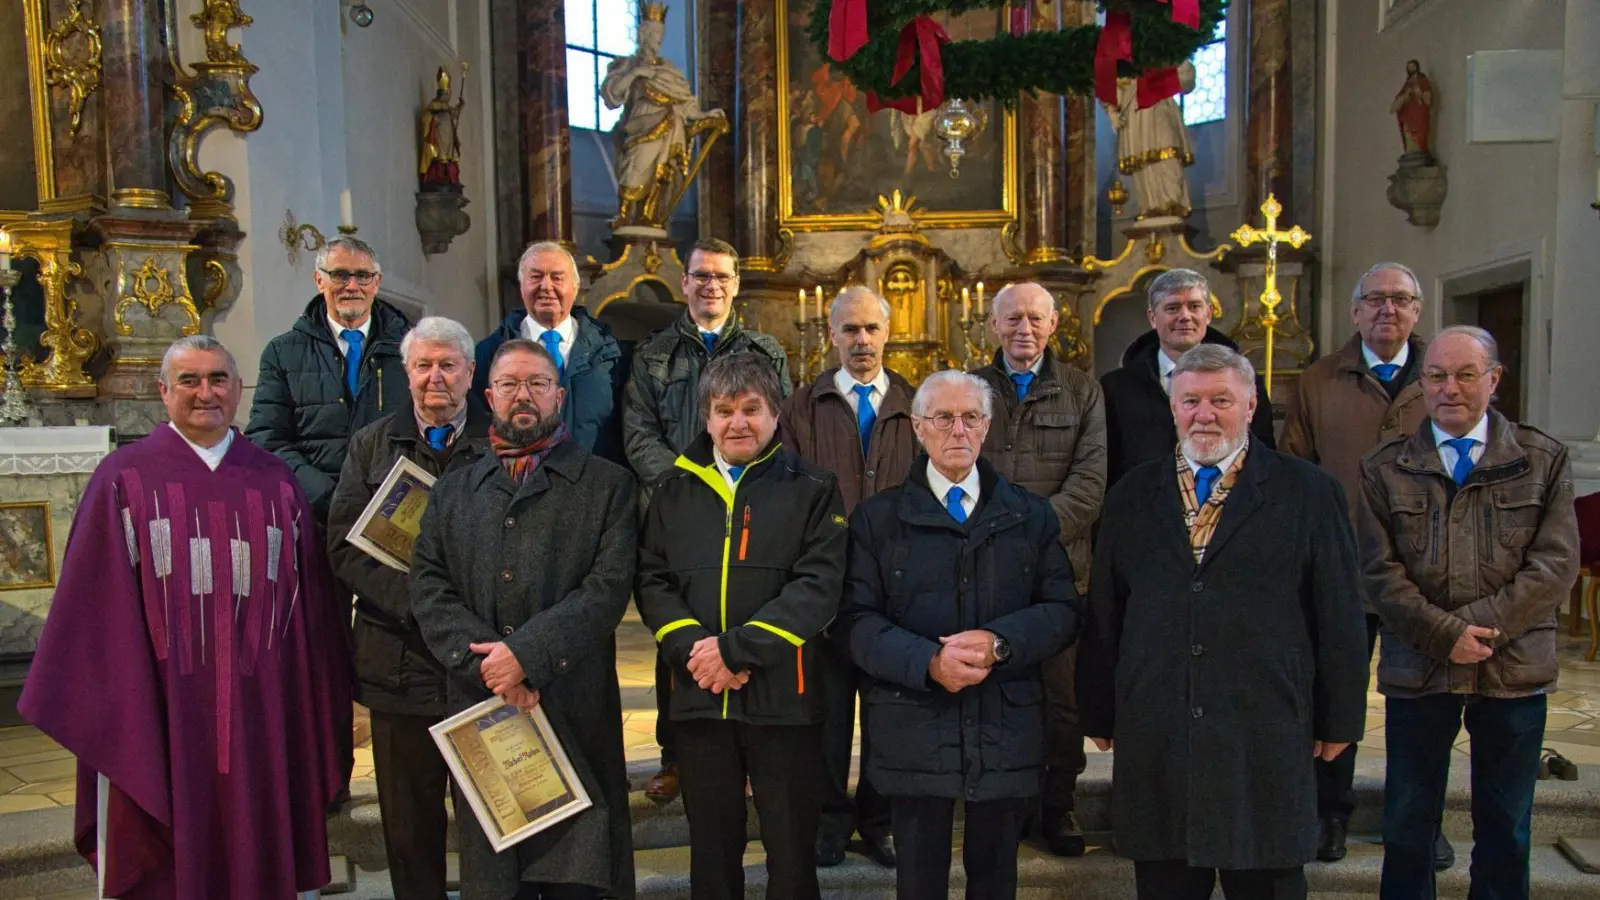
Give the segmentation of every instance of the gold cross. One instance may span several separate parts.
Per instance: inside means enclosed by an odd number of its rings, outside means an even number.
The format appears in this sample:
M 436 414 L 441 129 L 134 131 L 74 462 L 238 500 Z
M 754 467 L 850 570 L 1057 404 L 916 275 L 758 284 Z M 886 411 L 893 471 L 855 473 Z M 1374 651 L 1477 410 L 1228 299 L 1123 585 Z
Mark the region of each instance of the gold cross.
M 1260 297 L 1263 310 L 1260 320 L 1265 332 L 1264 381 L 1270 400 L 1273 372 L 1273 347 L 1275 326 L 1280 320 L 1275 311 L 1282 299 L 1276 284 L 1277 250 L 1279 242 L 1285 242 L 1298 249 L 1313 237 L 1297 225 L 1285 231 L 1278 231 L 1277 218 L 1284 210 L 1273 194 L 1269 194 L 1260 208 L 1266 219 L 1266 228 L 1258 229 L 1247 223 L 1242 225 L 1230 235 L 1242 248 L 1265 241 L 1268 251 L 1264 279 L 1264 290 Z

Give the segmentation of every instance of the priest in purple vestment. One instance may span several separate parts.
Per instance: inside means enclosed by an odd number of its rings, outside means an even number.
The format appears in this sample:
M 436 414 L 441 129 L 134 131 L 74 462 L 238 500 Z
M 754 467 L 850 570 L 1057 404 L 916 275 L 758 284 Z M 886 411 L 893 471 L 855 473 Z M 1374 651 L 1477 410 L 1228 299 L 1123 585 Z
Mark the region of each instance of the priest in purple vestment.
M 134 900 L 275 900 L 318 889 L 330 880 L 324 810 L 342 783 L 333 731 L 349 727 L 351 668 L 330 576 L 310 508 L 289 467 L 230 428 L 243 390 L 235 361 L 216 339 L 202 335 L 177 340 L 163 358 L 159 389 L 172 423 L 103 460 L 86 489 L 68 542 L 63 573 L 18 707 L 24 717 L 76 755 L 79 766 L 75 843 L 100 874 L 102 896 Z

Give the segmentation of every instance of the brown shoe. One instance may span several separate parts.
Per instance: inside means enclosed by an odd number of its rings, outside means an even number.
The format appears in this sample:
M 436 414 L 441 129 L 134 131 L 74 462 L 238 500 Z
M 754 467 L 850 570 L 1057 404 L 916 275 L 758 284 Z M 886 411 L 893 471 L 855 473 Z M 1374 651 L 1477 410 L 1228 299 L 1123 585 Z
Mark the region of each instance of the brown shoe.
M 647 782 L 644 791 L 646 796 L 655 803 L 662 805 L 670 803 L 678 797 L 680 789 L 678 767 L 674 764 L 666 764 Z

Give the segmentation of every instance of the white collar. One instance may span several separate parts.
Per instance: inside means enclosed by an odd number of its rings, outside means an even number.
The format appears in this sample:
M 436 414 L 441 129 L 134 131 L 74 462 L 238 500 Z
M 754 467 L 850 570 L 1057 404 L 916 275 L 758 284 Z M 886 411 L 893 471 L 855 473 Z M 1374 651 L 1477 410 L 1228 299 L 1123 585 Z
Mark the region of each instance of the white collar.
M 1248 448 L 1250 442 L 1248 435 L 1241 446 L 1214 465 L 1224 474 L 1231 468 L 1238 456 Z M 1193 473 L 1197 475 L 1202 466 L 1185 454 L 1185 460 Z
M 851 397 L 856 386 L 863 384 L 855 379 L 842 365 L 834 374 L 834 384 L 841 395 Z M 873 389 L 880 397 L 886 394 L 889 383 L 886 368 L 880 367 L 877 376 L 865 384 Z
M 960 487 L 963 491 L 964 499 L 971 499 L 975 507 L 979 492 L 979 474 L 975 463 L 966 476 L 959 482 L 952 482 L 939 471 L 930 459 L 927 465 L 927 476 L 930 488 L 940 503 L 944 503 L 951 487 Z
M 1409 359 L 1409 340 L 1403 343 L 1393 359 L 1386 361 L 1382 359 L 1362 341 L 1361 348 L 1364 361 L 1369 369 L 1373 369 L 1377 366 L 1383 364 L 1392 364 L 1399 367 L 1396 371 L 1405 367 Z
M 1043 352 L 1038 359 L 1028 368 L 1027 372 L 1036 376 L 1040 373 L 1045 357 Z M 1015 370 L 1002 352 L 1001 357 L 1002 365 L 1008 376 L 1014 374 L 1024 374 Z M 1044 352 L 1049 352 L 1048 349 Z
M 1462 436 L 1477 441 L 1476 447 L 1486 447 L 1489 433 L 1488 424 L 1488 416 L 1486 412 L 1479 421 L 1467 434 Z M 1455 437 L 1440 429 L 1437 424 L 1430 422 L 1436 445 L 1443 446 L 1445 441 L 1454 439 Z
M 349 330 L 349 326 L 345 325 L 330 315 L 327 319 L 333 335 L 336 339 L 343 340 L 342 333 L 345 330 Z M 372 321 L 372 316 L 369 314 L 364 322 L 353 330 L 360 332 L 364 340 L 369 334 Z
M 199 457 L 214 473 L 229 450 L 234 437 L 234 429 L 230 427 L 223 438 L 215 445 L 211 447 L 204 447 L 192 441 L 174 424 L 169 422 L 171 428 Z
M 736 486 L 737 481 L 733 476 L 731 470 L 733 466 L 723 455 L 718 448 L 713 445 L 713 453 L 715 465 L 731 488 Z M 755 460 L 744 465 L 744 469 L 748 469 L 748 467 L 755 464 Z
M 1176 367 L 1176 361 L 1171 359 L 1163 348 L 1158 346 L 1157 358 L 1158 372 L 1164 382 Z
M 554 331 L 560 336 L 564 358 L 576 343 L 577 324 L 574 316 L 569 315 L 565 318 L 552 329 L 546 328 L 530 314 L 524 318 L 521 329 L 522 336 L 531 341 L 540 341 L 541 335 L 547 331 Z
M 731 310 L 728 314 L 717 328 L 709 330 L 703 327 L 690 316 L 691 324 L 700 336 L 712 336 L 720 338 L 727 328 L 733 317 Z

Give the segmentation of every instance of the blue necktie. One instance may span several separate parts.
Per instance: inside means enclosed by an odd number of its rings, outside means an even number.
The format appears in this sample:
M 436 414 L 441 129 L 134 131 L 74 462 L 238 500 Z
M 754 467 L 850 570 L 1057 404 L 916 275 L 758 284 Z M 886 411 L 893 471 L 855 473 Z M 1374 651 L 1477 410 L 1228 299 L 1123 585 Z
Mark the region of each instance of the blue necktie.
M 1014 373 L 1009 376 L 1015 385 L 1017 398 L 1020 400 L 1025 397 L 1036 375 L 1030 371 L 1026 373 Z
M 714 333 L 701 332 L 701 336 L 708 354 L 712 353 L 718 339 L 718 335 Z
M 950 515 L 959 523 L 965 523 L 967 519 L 967 514 L 962 504 L 962 500 L 965 495 L 963 489 L 958 486 L 952 486 L 949 490 L 946 497 L 946 508 Z
M 346 381 L 352 400 L 357 395 L 364 337 L 360 331 L 355 329 L 343 329 L 339 335 L 348 343 L 348 348 L 345 358 L 345 373 Z
M 1444 445 L 1453 448 L 1457 454 L 1457 459 L 1452 471 L 1452 478 L 1459 485 L 1465 482 L 1475 465 L 1471 457 L 1471 451 L 1478 442 L 1471 438 L 1456 438 L 1443 441 Z
M 1219 467 L 1212 465 L 1200 467 L 1196 474 L 1195 487 L 1197 505 L 1202 506 L 1206 503 L 1211 495 L 1213 488 L 1221 473 Z
M 1372 366 L 1372 369 L 1381 381 L 1386 382 L 1390 382 L 1394 379 L 1400 368 L 1399 364 L 1389 363 L 1383 363 Z
M 729 474 L 732 480 L 736 483 L 739 481 L 747 466 L 739 465 L 741 466 L 729 466 Z
M 872 385 L 856 385 L 853 390 L 857 397 L 857 418 L 858 430 L 863 456 L 867 454 L 872 430 L 877 414 L 870 402 L 870 397 L 873 389 Z
M 430 448 L 436 451 L 442 451 L 446 449 L 450 436 L 454 429 L 453 425 L 447 424 L 442 426 L 430 426 L 425 428 L 425 436 Z
M 562 338 L 560 334 L 552 329 L 544 331 L 538 338 L 553 358 L 559 374 L 564 375 L 565 362 L 564 357 L 560 349 Z

